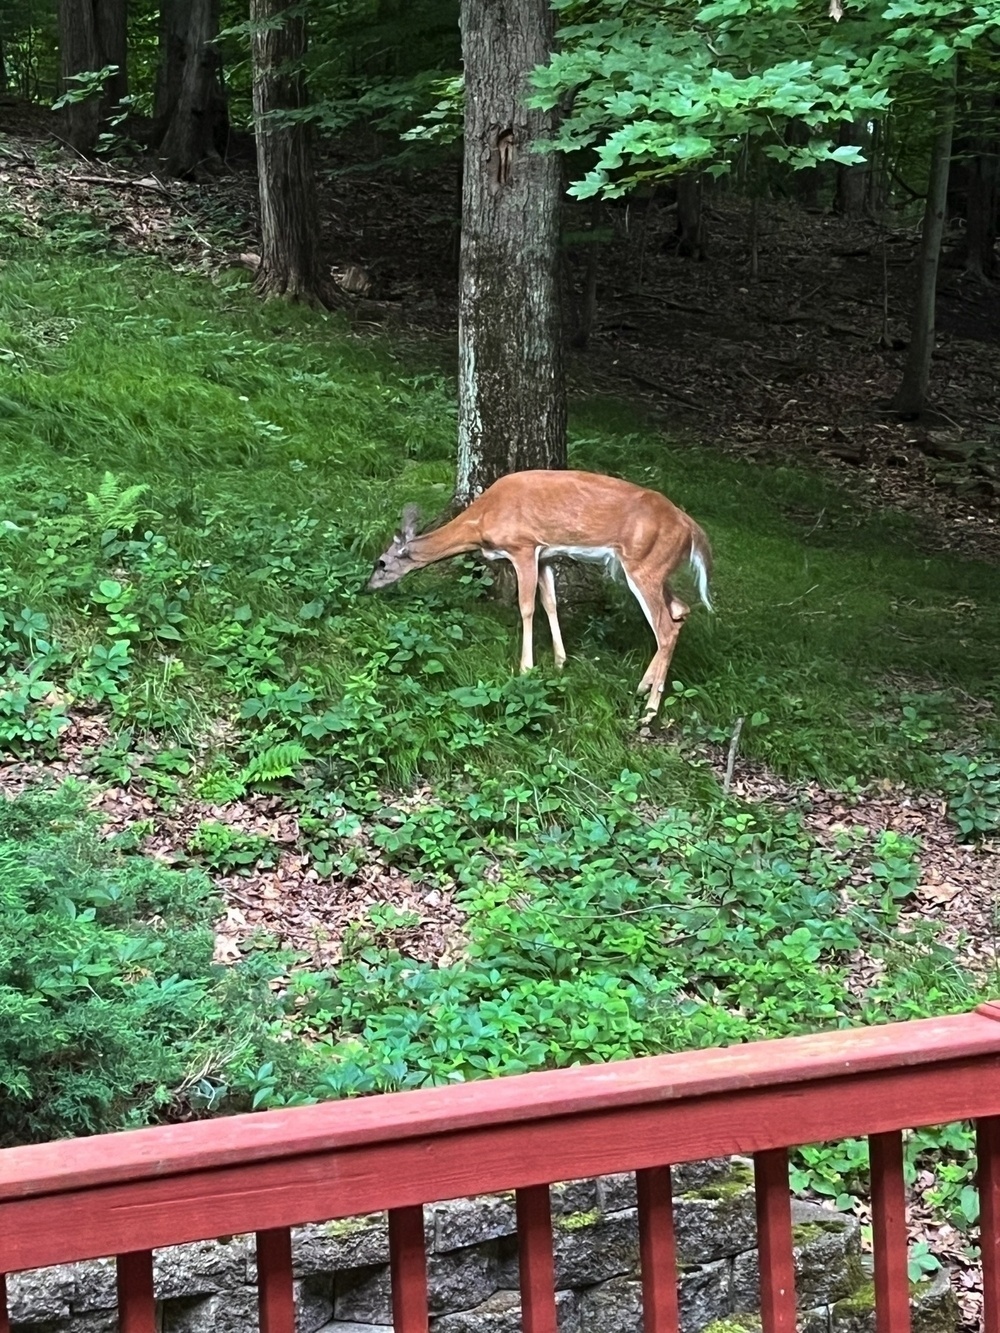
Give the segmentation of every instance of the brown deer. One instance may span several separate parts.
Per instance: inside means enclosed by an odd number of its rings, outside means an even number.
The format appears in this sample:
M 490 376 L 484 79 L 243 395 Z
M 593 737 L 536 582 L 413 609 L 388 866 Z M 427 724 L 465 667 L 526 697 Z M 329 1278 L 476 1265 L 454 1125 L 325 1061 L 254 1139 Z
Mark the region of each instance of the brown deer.
M 410 572 L 455 555 L 477 551 L 489 560 L 508 559 L 516 571 L 523 633 L 520 666 L 522 673 L 533 667 L 533 617 L 537 590 L 548 619 L 557 669 L 565 665 L 566 655 L 558 619 L 552 559 L 559 556 L 603 564 L 610 573 L 622 572 L 656 637 L 657 649 L 636 690 L 648 695 L 643 724 L 657 715 L 674 646 L 690 609 L 674 595 L 667 581 L 685 559 L 691 564 L 701 601 L 711 610 L 708 589 L 712 558 L 708 537 L 696 522 L 659 493 L 619 479 L 587 472 L 534 470 L 508 474 L 492 485 L 453 520 L 434 530 L 417 535 L 418 509 L 411 504 L 404 508 L 401 527 L 375 566 L 366 591 L 383 589 Z

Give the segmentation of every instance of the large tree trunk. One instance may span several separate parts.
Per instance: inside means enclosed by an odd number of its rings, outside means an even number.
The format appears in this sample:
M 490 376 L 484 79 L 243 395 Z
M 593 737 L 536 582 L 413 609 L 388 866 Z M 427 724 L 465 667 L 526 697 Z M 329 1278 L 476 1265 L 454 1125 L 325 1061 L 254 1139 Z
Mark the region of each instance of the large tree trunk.
M 561 351 L 558 275 L 559 211 L 562 169 L 557 154 L 533 151 L 532 144 L 552 133 L 551 115 L 525 107 L 528 73 L 549 58 L 553 37 L 553 15 L 546 0 L 462 0 L 462 38 L 465 75 L 465 127 L 459 309 L 459 446 L 455 501 L 464 506 L 506 472 L 566 466 L 566 406 Z
M 154 107 L 153 141 L 168 175 L 189 176 L 204 168 L 214 169 L 218 164 L 228 131 L 228 118 L 221 78 L 221 58 L 213 43 L 219 31 L 219 0 L 164 0 L 161 11 L 160 56 Z
M 320 228 L 309 124 L 299 121 L 281 125 L 274 113 L 301 110 L 308 104 L 303 66 L 307 46 L 306 21 L 296 0 L 251 0 L 253 79 L 253 103 L 256 139 L 262 238 L 262 258 L 255 285 L 260 294 L 329 305 L 332 290 L 321 273 L 319 255 Z
M 68 103 L 64 109 L 65 134 L 69 143 L 81 153 L 90 153 L 95 146 L 102 125 L 127 92 L 126 0 L 59 0 L 58 11 L 61 79 L 64 92 L 74 87 L 71 76 L 98 71 L 108 66 L 117 67 L 104 84 L 100 95 Z
M 907 360 L 901 384 L 893 401 L 893 409 L 907 417 L 919 416 L 926 404 L 934 339 L 937 277 L 947 204 L 947 194 L 955 116 L 955 81 L 943 93 L 938 113 L 938 126 L 933 145 L 922 232 L 918 280 Z

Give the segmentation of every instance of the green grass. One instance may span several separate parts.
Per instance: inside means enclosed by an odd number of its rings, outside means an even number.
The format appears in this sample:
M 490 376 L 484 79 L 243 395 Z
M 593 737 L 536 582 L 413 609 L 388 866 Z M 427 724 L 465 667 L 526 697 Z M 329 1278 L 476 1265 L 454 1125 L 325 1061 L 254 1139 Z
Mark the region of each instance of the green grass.
M 82 585 L 59 587 L 59 567 L 38 558 L 36 516 L 87 514 L 82 501 L 110 470 L 120 486 L 146 484 L 137 517 L 169 543 L 188 591 L 184 641 L 170 647 L 181 663 L 164 684 L 161 640 L 136 645 L 128 689 L 184 700 L 173 729 L 188 739 L 216 711 L 238 706 L 247 691 L 205 666 L 222 623 L 237 606 L 297 624 L 300 632 L 279 634 L 283 675 L 293 677 L 306 667 L 321 697 L 332 698 L 371 664 L 389 627 L 402 620 L 422 634 L 448 623 L 455 638 L 432 638 L 433 684 L 437 689 L 507 682 L 517 653 L 515 615 L 480 599 L 447 567 L 419 575 L 379 600 L 354 598 L 369 561 L 384 543 L 404 502 L 416 499 L 430 515 L 447 500 L 452 475 L 455 420 L 452 385 L 435 372 L 414 373 L 388 342 L 354 336 L 338 318 L 274 305 L 261 308 L 239 283 L 223 287 L 134 258 L 87 262 L 76 253 L 22 250 L 0 277 L 0 447 L 3 451 L 5 552 L 11 565 L 3 602 L 43 611 L 61 648 L 77 653 L 109 637 Z M 934 764 L 900 727 L 907 694 L 932 717 L 935 737 L 966 739 L 969 701 L 995 699 L 1000 607 L 994 569 L 965 560 L 920 553 L 918 525 L 898 515 L 866 515 L 827 482 L 804 472 L 743 463 L 688 444 L 674 444 L 614 404 L 584 403 L 575 412 L 573 461 L 661 488 L 707 526 L 717 552 L 716 617 L 697 611 L 682 634 L 672 674 L 695 694 L 669 703 L 682 738 L 722 740 L 744 715 L 743 749 L 785 773 L 833 782 L 893 775 L 932 783 Z M 649 768 L 648 748 L 635 746 L 633 688 L 651 651 L 648 629 L 625 589 L 609 587 L 568 617 L 569 671 L 550 695 L 559 702 L 547 725 L 552 744 L 603 777 L 627 762 Z M 441 746 L 418 734 L 384 757 L 394 781 L 448 770 Z M 516 764 L 523 745 L 508 731 L 481 747 L 477 762 L 495 772 Z M 698 780 L 671 754 L 655 762 L 672 773 L 672 795 Z M 398 673 L 377 668 L 377 691 L 398 700 Z M 317 598 L 326 604 L 307 624 L 298 612 Z

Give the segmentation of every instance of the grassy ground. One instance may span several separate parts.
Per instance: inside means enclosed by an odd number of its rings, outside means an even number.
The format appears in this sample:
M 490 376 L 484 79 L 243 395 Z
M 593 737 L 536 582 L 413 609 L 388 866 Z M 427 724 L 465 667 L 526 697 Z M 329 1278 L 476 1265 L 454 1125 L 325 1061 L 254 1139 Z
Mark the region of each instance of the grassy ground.
M 396 950 L 391 920 L 363 923 L 338 974 L 290 982 L 289 1022 L 309 1035 L 309 1077 L 270 1064 L 242 1086 L 264 1106 L 302 1095 L 333 1095 L 966 1006 L 978 988 L 924 932 L 895 937 L 899 906 L 916 884 L 916 848 L 891 833 L 820 849 L 796 818 L 727 803 L 704 756 L 745 719 L 741 751 L 786 774 L 849 788 L 890 776 L 931 788 L 957 781 L 986 829 L 1000 804 L 995 777 L 967 767 L 993 744 L 1000 601 L 994 569 L 921 550 L 919 527 L 897 514 L 866 514 L 829 484 L 799 470 L 765 468 L 666 437 L 616 403 L 575 404 L 572 461 L 661 488 L 706 526 L 717 550 L 716 616 L 697 611 L 679 641 L 661 743 L 639 743 L 633 689 L 653 648 L 639 610 L 622 587 L 603 586 L 567 617 L 568 671 L 515 677 L 515 616 L 483 595 L 482 570 L 471 561 L 428 571 L 378 599 L 358 592 L 407 500 L 433 513 L 450 495 L 455 431 L 453 384 L 421 353 L 355 334 L 337 317 L 256 302 L 238 276 L 220 283 L 100 249 L 92 234 L 68 230 L 41 242 L 15 242 L 0 272 L 0 644 L 9 665 L 0 705 L 0 742 L 22 757 L 53 755 L 69 711 L 99 710 L 121 734 L 93 759 L 96 776 L 134 777 L 164 806 L 186 791 L 223 806 L 249 791 L 274 790 L 298 810 L 314 862 L 344 876 L 356 869 L 359 827 L 389 865 L 456 892 L 468 917 L 468 957 L 450 966 L 415 965 Z M 885 964 L 874 992 L 852 996 L 844 982 L 859 946 Z M 417 780 L 430 785 L 417 807 L 401 799 Z
M 308 664 L 324 694 L 334 694 L 384 646 L 386 630 L 404 617 L 422 633 L 452 614 L 454 639 L 434 639 L 435 685 L 504 684 L 517 651 L 513 615 L 474 598 L 474 573 L 432 570 L 379 601 L 354 600 L 368 561 L 383 544 L 404 501 L 416 499 L 431 514 L 449 495 L 455 422 L 451 384 L 435 372 L 412 374 L 386 343 L 353 337 L 336 318 L 255 303 L 238 284 L 226 290 L 136 259 L 94 266 L 48 252 L 8 262 L 3 275 L 0 435 L 4 449 L 6 552 L 16 573 L 16 598 L 48 616 L 60 644 L 80 647 L 109 637 L 79 575 L 60 583 L 66 549 L 46 562 L 27 533 L 35 516 L 82 516 L 93 529 L 107 518 L 81 501 L 111 471 L 120 490 L 139 482 L 149 487 L 133 505 L 140 526 L 150 518 L 178 556 L 189 594 L 175 677 L 159 696 L 185 700 L 178 727 L 195 727 L 232 700 L 232 681 L 206 666 L 230 607 L 283 618 L 300 629 L 281 636 L 285 667 Z M 896 515 L 862 515 L 846 496 L 804 472 L 747 465 L 665 439 L 612 404 L 584 403 L 574 413 L 573 462 L 662 488 L 708 527 L 717 552 L 716 617 L 694 614 L 677 651 L 673 677 L 697 693 L 670 706 L 688 734 L 727 735 L 737 715 L 747 717 L 743 748 L 789 774 L 837 780 L 888 775 L 933 780 L 923 750 L 906 737 L 902 708 L 915 704 L 941 734 L 968 730 L 962 703 L 992 695 L 1000 624 L 995 570 L 965 561 L 920 553 L 917 526 Z M 603 772 L 647 758 L 631 743 L 632 689 L 652 648 L 641 614 L 623 589 L 610 589 L 569 620 L 571 659 L 552 724 L 562 749 Z M 161 675 L 163 639 L 136 644 L 130 690 Z M 435 763 L 412 752 L 416 741 L 388 759 L 400 779 Z M 497 767 L 514 761 L 517 745 L 485 746 Z M 298 612 L 319 600 L 324 608 L 304 621 Z

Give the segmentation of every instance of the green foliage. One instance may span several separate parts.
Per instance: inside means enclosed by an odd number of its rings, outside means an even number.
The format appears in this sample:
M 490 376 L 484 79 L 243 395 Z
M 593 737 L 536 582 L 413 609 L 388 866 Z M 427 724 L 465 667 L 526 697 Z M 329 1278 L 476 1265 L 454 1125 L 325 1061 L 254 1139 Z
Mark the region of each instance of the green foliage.
M 1000 828 L 1000 760 L 992 753 L 974 758 L 961 753 L 948 753 L 943 756 L 944 788 L 948 796 L 948 810 L 964 838 L 971 838 L 995 835 Z
M 815 846 L 797 817 L 718 809 L 700 818 L 678 809 L 649 813 L 639 773 L 624 770 L 608 790 L 581 788 L 575 774 L 556 764 L 514 784 L 496 780 L 436 801 L 377 810 L 368 818 L 371 837 L 383 857 L 412 876 L 454 884 L 467 919 L 463 960 L 443 966 L 416 963 L 359 926 L 335 977 L 300 976 L 288 996 L 290 1012 L 328 1066 L 314 1093 L 318 1096 L 377 1091 L 675 1049 L 715 1045 L 848 1023 L 894 1003 L 901 975 L 927 1012 L 968 1006 L 976 988 L 927 938 L 909 946 L 894 935 L 901 900 L 915 882 L 914 846 L 885 833 L 872 849 L 834 855 Z M 361 822 L 352 792 L 341 790 L 339 819 L 314 796 L 315 824 L 349 847 Z M 885 964 L 885 980 L 860 1002 L 845 984 L 852 957 L 860 947 Z M 844 1194 L 843 1178 L 858 1164 L 806 1149 L 804 1177 Z M 845 904 L 844 885 L 864 865 L 870 888 Z
M 276 846 L 267 836 L 246 833 L 216 821 L 202 821 L 189 843 L 189 850 L 207 867 L 223 874 L 244 872 L 256 867 L 268 868 L 276 863 Z
M 923 0 L 847 4 L 839 21 L 819 7 L 780 0 L 714 0 L 673 8 L 557 0 L 554 7 L 563 14 L 559 48 L 547 66 L 534 72 L 535 104 L 554 109 L 572 95 L 571 109 L 562 118 L 554 146 L 572 155 L 588 149 L 583 176 L 570 189 L 576 196 L 619 196 L 643 182 L 694 170 L 721 175 L 751 154 L 801 169 L 826 161 L 848 164 L 862 160 L 859 149 L 831 142 L 838 123 L 884 116 L 894 96 L 912 96 L 915 86 L 932 98 L 936 78 L 947 77 L 959 52 L 975 50 L 989 60 L 991 35 L 1000 25 L 996 8 L 954 0 L 932 5 Z M 805 140 L 783 133 L 791 122 L 812 132 Z
M 274 1010 L 263 961 L 226 969 L 213 965 L 211 922 L 218 909 L 208 881 L 196 872 L 181 873 L 127 851 L 122 842 L 102 837 L 98 822 L 87 813 L 87 792 L 68 784 L 59 790 L 0 799 L 0 907 L 5 925 L 0 939 L 0 1082 L 5 1090 L 0 1115 L 0 1145 L 138 1125 L 162 1116 L 168 1107 L 189 1111 L 214 1108 L 235 1095 L 237 1107 L 263 1054 L 277 1048 Z M 286 1079 L 294 1078 L 295 1052 L 286 1053 L 279 1064 Z

